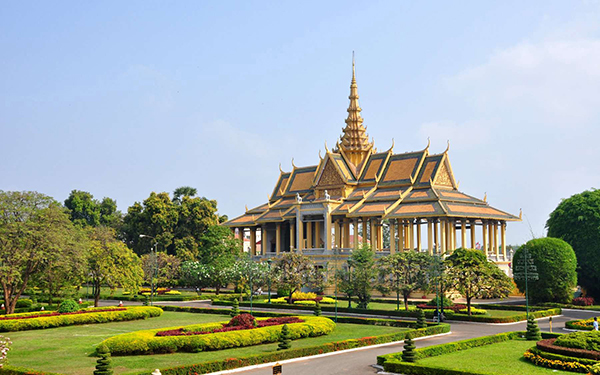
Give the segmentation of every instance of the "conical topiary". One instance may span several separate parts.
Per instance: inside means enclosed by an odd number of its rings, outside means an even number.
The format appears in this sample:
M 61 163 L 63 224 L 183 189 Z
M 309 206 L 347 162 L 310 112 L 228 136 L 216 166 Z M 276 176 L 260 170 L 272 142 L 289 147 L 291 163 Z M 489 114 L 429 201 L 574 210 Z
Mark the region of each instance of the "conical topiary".
M 97 361 L 96 370 L 92 373 L 95 375 L 111 375 L 113 374 L 111 362 L 111 356 L 109 351 L 106 345 L 101 345 L 97 350 L 97 354 L 101 357 Z
M 319 301 L 316 301 L 314 309 L 314 315 L 317 316 L 321 316 L 322 312 L 322 310 Z
M 418 309 L 418 313 L 416 325 L 416 328 L 426 328 L 427 326 L 425 314 L 423 310 L 424 309 Z
M 416 347 L 412 338 L 409 334 L 405 339 L 404 344 L 404 349 L 402 353 L 402 357 L 403 361 L 408 362 L 414 362 L 416 361 L 415 357 L 415 353 L 414 351 Z
M 534 320 L 533 316 L 530 315 L 527 321 L 527 325 L 526 338 L 528 340 L 534 341 L 538 341 L 542 339 L 540 330 L 536 321 Z
M 234 317 L 240 314 L 239 307 L 239 302 L 236 297 L 235 299 L 232 300 L 232 308 L 230 312 L 230 316 L 233 317 Z
M 287 324 L 284 324 L 281 330 L 281 334 L 278 347 L 278 350 L 283 350 L 292 348 L 291 347 L 291 343 L 290 332 L 288 327 Z

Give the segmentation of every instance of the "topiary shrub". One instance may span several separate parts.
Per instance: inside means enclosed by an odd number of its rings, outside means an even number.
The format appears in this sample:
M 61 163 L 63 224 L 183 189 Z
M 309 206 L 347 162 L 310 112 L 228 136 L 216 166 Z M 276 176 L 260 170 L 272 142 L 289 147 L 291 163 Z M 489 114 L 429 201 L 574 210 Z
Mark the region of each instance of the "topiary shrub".
M 284 324 L 281 330 L 280 342 L 278 346 L 278 350 L 283 350 L 292 348 L 291 347 L 291 343 L 289 327 L 285 324 Z
M 537 323 L 534 319 L 532 315 L 530 315 L 527 321 L 526 339 L 529 340 L 534 341 L 538 341 L 542 339 L 540 330 Z
M 322 310 L 319 302 L 317 301 L 316 301 L 314 309 L 314 315 L 317 316 L 321 316 L 322 314 Z
M 66 313 L 78 311 L 80 308 L 79 304 L 73 300 L 65 300 L 59 305 L 58 312 L 61 313 Z
M 106 345 L 102 345 L 98 348 L 97 353 L 100 358 L 97 360 L 96 369 L 93 373 L 95 375 L 111 375 L 113 374 L 111 362 L 111 356 L 109 351 Z
M 225 326 L 229 327 L 236 326 L 243 326 L 247 327 L 251 326 L 255 326 L 256 319 L 251 315 L 246 313 L 244 313 L 233 317 Z
M 554 341 L 554 345 L 568 348 L 588 350 L 595 351 L 600 351 L 600 331 L 592 331 L 588 332 L 575 332 L 560 336 Z
M 415 351 L 416 347 L 413 340 L 411 335 L 407 335 L 407 336 L 404 343 L 404 348 L 402 354 L 402 360 L 406 362 L 414 362 L 416 361 L 414 349 Z
M 239 310 L 239 302 L 237 299 L 233 299 L 232 302 L 232 308 L 230 312 L 230 315 L 232 318 L 238 315 L 239 315 L 240 311 Z
M 534 303 L 547 302 L 569 303 L 572 302 L 572 290 L 577 286 L 577 259 L 572 247 L 563 240 L 555 238 L 540 238 L 531 240 L 517 250 L 513 258 L 513 273 L 520 272 L 514 268 L 520 265 L 519 261 L 526 250 L 533 260 L 533 264 L 537 267 L 538 280 L 528 280 L 529 299 Z M 525 280 L 516 278 L 515 282 L 519 290 L 523 293 L 525 292 Z
M 418 309 L 418 313 L 416 325 L 416 328 L 425 328 L 427 327 L 425 314 L 423 309 Z

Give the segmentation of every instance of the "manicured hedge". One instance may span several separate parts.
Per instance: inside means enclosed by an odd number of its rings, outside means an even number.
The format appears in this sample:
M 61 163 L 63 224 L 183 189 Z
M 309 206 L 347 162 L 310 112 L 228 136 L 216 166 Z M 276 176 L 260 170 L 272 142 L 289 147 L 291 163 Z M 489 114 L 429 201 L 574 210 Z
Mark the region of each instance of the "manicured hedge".
M 416 360 L 455 352 L 472 348 L 512 340 L 524 336 L 525 332 L 507 332 L 494 335 L 481 337 L 438 345 L 415 350 Z M 444 368 L 432 366 L 426 366 L 402 361 L 402 352 L 383 355 L 377 357 L 377 363 L 383 366 L 385 371 L 409 375 L 413 374 L 438 375 L 444 374 L 465 375 L 471 375 L 478 374 L 473 372 L 458 370 L 451 370 Z M 543 338 L 557 337 L 559 334 L 542 333 Z
M 201 363 L 164 369 L 160 369 L 163 375 L 191 375 L 204 374 L 248 366 L 279 361 L 295 358 L 309 356 L 367 346 L 404 340 L 406 334 L 410 333 L 415 337 L 427 336 L 450 332 L 450 324 L 440 324 L 426 328 L 377 336 L 346 340 L 308 347 L 302 348 L 295 348 L 262 354 Z M 149 375 L 150 372 L 137 374 L 140 375 Z
M 84 324 L 106 323 L 116 321 L 127 321 L 159 316 L 162 314 L 163 310 L 156 307 L 127 307 L 126 310 L 113 311 L 70 315 L 71 314 L 16 320 L 0 320 L 0 332 L 19 331 L 37 329 L 42 329 L 73 325 Z M 32 313 L 16 314 L 13 316 L 24 316 L 38 314 L 41 312 L 30 312 Z M 106 309 L 106 307 L 91 308 L 88 310 L 101 309 Z
M 522 355 L 526 360 L 532 362 L 534 365 L 551 369 L 558 370 L 563 370 L 573 372 L 586 373 L 590 370 L 591 366 L 585 365 L 577 361 L 570 361 L 555 359 L 548 359 L 543 356 L 534 353 L 530 350 L 528 350 Z
M 592 331 L 593 329 L 593 318 L 589 318 L 591 319 L 575 320 L 565 322 L 565 327 L 569 329 Z
M 4 366 L 0 368 L 0 375 L 59 375 L 61 374 L 47 372 L 43 372 L 26 368 L 9 366 Z
M 221 332 L 203 335 L 177 336 L 156 336 L 156 332 L 183 328 L 180 326 L 139 331 L 118 335 L 105 340 L 99 345 L 106 345 L 112 355 L 130 355 L 168 353 L 180 351 L 185 352 L 197 352 L 213 350 L 217 350 L 276 342 L 280 339 L 281 326 L 270 326 L 248 330 Z M 326 317 L 302 316 L 301 318 L 305 322 L 288 324 L 291 339 L 297 339 L 325 335 L 331 333 L 335 327 L 335 323 Z M 229 321 L 212 323 L 182 327 L 188 330 L 208 330 L 221 327 Z
M 33 305 L 33 301 L 30 299 L 18 299 L 16 303 L 15 309 L 16 308 L 28 308 L 32 306 Z M 5 304 L 5 302 L 4 300 L 0 300 L 0 305 Z
M 169 311 L 184 312 L 205 314 L 228 315 L 230 314 L 231 310 L 230 308 L 205 308 L 193 307 L 173 306 L 169 306 L 165 305 L 160 307 L 165 311 Z M 253 311 L 252 315 L 256 317 L 272 317 L 291 316 L 295 316 L 298 314 L 271 312 L 257 311 Z M 240 310 L 240 313 L 249 313 L 249 310 Z
M 584 358 L 580 358 L 571 356 L 564 355 L 543 351 L 536 346 L 528 350 L 530 352 L 543 358 L 550 360 L 555 360 L 565 362 L 577 362 L 583 365 L 592 366 L 600 362 L 596 360 Z
M 537 348 L 546 352 L 552 353 L 581 358 L 585 358 L 595 360 L 597 361 L 600 360 L 600 352 L 596 351 L 589 350 L 577 348 L 566 347 L 555 345 L 555 339 L 548 339 L 542 340 L 536 343 Z
M 487 323 L 510 323 L 527 320 L 527 316 L 525 312 L 517 315 L 504 317 L 470 316 L 463 314 L 454 314 L 449 311 L 445 312 L 447 320 L 476 322 Z M 404 311 L 365 309 L 360 309 L 354 308 L 350 309 L 337 306 L 337 312 L 352 313 L 368 315 L 393 316 L 404 317 L 418 317 L 418 311 Z M 254 302 L 252 306 L 263 308 L 288 308 L 296 310 L 311 311 L 315 308 L 311 306 L 293 305 L 285 304 L 273 305 L 268 303 Z M 551 309 L 529 312 L 535 319 L 550 316 L 561 314 L 561 308 L 551 308 Z M 220 306 L 229 306 L 231 302 L 218 300 L 213 300 L 212 304 Z M 321 305 L 322 311 L 326 311 L 331 312 L 335 311 L 335 307 Z M 434 314 L 430 311 L 426 311 L 426 317 L 432 319 Z M 240 306 L 250 307 L 250 302 L 241 302 Z

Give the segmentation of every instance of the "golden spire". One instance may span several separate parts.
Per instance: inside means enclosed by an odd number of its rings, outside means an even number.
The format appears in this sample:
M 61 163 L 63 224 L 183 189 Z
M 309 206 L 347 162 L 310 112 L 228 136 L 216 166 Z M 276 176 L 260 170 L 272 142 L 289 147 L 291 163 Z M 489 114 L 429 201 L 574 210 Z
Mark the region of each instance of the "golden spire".
M 347 111 L 349 116 L 345 119 L 346 126 L 343 130 L 343 134 L 340 138 L 341 142 L 340 147 L 356 169 L 361 164 L 372 151 L 373 147 L 373 142 L 369 143 L 368 136 L 366 133 L 366 129 L 363 125 L 363 119 L 360 114 L 362 110 L 359 105 L 358 101 L 359 97 L 358 92 L 355 74 L 355 68 L 354 53 L 353 51 L 352 70 L 352 79 L 350 89 L 350 102 Z

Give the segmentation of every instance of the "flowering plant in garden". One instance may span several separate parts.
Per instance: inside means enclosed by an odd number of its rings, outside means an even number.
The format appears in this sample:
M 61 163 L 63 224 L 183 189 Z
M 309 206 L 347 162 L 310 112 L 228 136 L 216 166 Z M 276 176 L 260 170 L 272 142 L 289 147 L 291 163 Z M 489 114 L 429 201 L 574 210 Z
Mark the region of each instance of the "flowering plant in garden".
M 0 320 L 20 320 L 36 318 L 41 317 L 47 317 L 65 315 L 74 315 L 94 313 L 104 312 L 119 311 L 123 311 L 127 308 L 105 308 L 107 309 L 83 310 L 78 310 L 80 311 L 62 313 L 58 312 L 41 312 L 38 314 L 33 314 L 21 316 L 6 316 L 0 317 Z
M 594 304 L 594 298 L 592 297 L 576 297 L 578 298 L 574 298 L 572 302 L 573 305 L 586 306 L 590 306 Z
M 301 323 L 305 321 L 297 317 L 280 317 L 257 321 L 249 314 L 241 314 L 232 318 L 229 323 L 225 324 L 222 328 L 218 328 L 213 330 L 201 331 L 186 331 L 182 328 L 171 330 L 157 332 L 155 336 L 183 336 L 200 335 L 213 333 L 226 332 L 241 330 L 248 330 L 277 325 L 296 323 Z
M 1 369 L 6 362 L 7 355 L 9 350 L 10 350 L 10 346 L 12 343 L 9 338 L 2 336 L 0 336 L 0 367 Z

